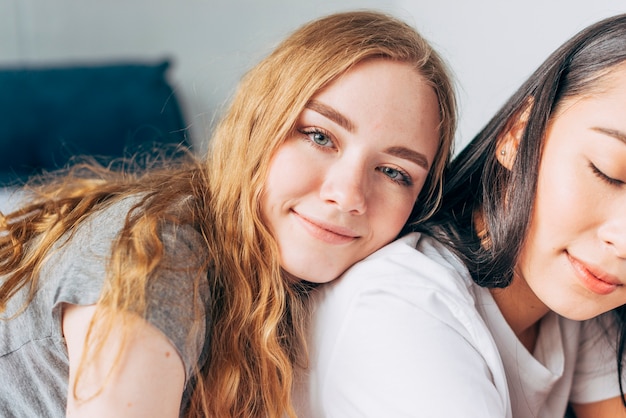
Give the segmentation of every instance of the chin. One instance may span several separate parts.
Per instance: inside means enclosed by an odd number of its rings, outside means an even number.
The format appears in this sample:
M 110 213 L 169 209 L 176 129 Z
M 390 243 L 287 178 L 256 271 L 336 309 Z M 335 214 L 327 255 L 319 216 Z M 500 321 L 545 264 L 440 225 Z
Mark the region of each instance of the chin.
M 330 277 L 326 275 L 313 275 L 310 273 L 308 273 L 303 275 L 300 279 L 302 281 L 310 282 L 311 283 L 322 284 L 330 282 L 334 280 L 338 277 L 338 275 L 334 275 Z
M 327 283 L 333 281 L 341 275 L 341 272 L 331 272 L 325 271 L 318 274 L 310 271 L 299 271 L 300 274 L 288 273 L 289 275 L 293 277 L 298 281 L 303 281 L 312 283 L 321 284 Z
M 572 309 L 572 305 L 564 307 L 566 309 L 557 310 L 555 309 L 554 311 L 561 316 L 571 320 L 578 321 L 585 321 L 596 317 L 602 314 L 607 312 L 607 310 L 595 309 Z
M 303 281 L 322 284 L 335 280 L 338 277 L 347 269 L 342 266 L 333 264 L 331 265 L 322 265 L 319 260 L 303 259 L 302 257 L 290 258 L 285 256 L 281 264 L 283 270 L 292 281 Z

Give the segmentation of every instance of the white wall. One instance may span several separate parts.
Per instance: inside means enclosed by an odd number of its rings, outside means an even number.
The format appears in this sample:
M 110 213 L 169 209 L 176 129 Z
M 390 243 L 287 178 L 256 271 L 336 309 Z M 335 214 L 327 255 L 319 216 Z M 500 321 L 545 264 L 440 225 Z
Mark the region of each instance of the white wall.
M 626 3 L 622 0 L 526 0 L 517 2 L 500 0 L 343 0 L 339 3 L 331 0 L 162 0 L 0 0 L 0 65 L 22 65 L 130 59 L 157 59 L 168 57 L 175 59 L 170 78 L 177 88 L 195 139 L 203 138 L 214 113 L 227 98 L 242 73 L 270 50 L 276 42 L 305 21 L 335 11 L 356 8 L 375 8 L 392 13 L 412 23 L 438 48 L 454 70 L 459 88 L 461 119 L 458 138 L 464 144 L 534 68 L 557 46 L 579 29 L 603 17 L 626 11 Z
M 442 53 L 454 71 L 457 81 L 461 116 L 457 138 L 460 147 L 472 138 L 507 99 L 551 52 L 579 30 L 605 17 L 626 12 L 626 0 L 531 0 L 515 1 L 491 0 L 400 0 L 398 6 L 411 16 L 412 22 Z
M 216 110 L 227 99 L 243 72 L 271 50 L 272 46 L 290 31 L 312 18 L 338 10 L 354 8 L 376 7 L 382 1 L 372 0 L 343 0 L 339 5 L 331 0 L 317 1 L 263 0 L 72 0 L 0 0 L 0 65 L 42 65 L 56 63 L 141 59 L 154 60 L 166 57 L 173 58 L 175 64 L 171 71 L 171 80 L 176 86 L 195 139 L 206 137 L 206 131 Z

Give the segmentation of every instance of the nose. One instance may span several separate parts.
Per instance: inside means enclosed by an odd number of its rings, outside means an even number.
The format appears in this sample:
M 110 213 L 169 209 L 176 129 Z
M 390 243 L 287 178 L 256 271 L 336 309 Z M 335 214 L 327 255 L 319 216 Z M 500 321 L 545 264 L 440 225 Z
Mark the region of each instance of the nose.
M 326 173 L 324 180 L 321 186 L 320 197 L 326 202 L 336 205 L 340 211 L 356 214 L 364 214 L 366 209 L 367 173 L 365 168 L 362 164 L 338 163 Z
M 613 251 L 616 256 L 621 258 L 626 259 L 626 216 L 620 214 L 620 217 L 611 220 L 605 223 L 600 227 L 598 232 L 601 240 Z

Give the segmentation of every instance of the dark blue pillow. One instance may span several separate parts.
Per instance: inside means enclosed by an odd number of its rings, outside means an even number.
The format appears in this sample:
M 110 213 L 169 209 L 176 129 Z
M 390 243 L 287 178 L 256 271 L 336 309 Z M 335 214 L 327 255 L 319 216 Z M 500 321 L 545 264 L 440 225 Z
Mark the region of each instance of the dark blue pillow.
M 88 155 L 109 158 L 121 157 L 142 148 L 165 143 L 174 143 L 189 146 L 188 134 L 178 101 L 166 79 L 166 73 L 169 63 L 165 61 L 155 65 L 129 64 L 83 67 L 0 69 L 0 181 L 17 178 L 23 178 L 43 170 L 51 170 L 65 165 L 70 157 L 76 155 Z

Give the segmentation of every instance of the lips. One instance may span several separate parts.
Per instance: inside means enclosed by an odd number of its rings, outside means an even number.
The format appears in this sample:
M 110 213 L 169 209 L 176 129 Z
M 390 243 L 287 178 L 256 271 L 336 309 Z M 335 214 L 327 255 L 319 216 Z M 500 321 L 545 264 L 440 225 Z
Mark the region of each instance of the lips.
M 329 244 L 338 245 L 352 242 L 359 238 L 359 234 L 352 229 L 341 226 L 331 224 L 319 220 L 304 216 L 292 210 L 295 217 L 308 233 L 315 238 Z
M 606 295 L 611 293 L 619 287 L 623 285 L 616 276 L 607 273 L 600 268 L 595 266 L 589 265 L 575 258 L 569 254 L 567 254 L 569 260 L 577 276 L 583 285 L 589 290 L 600 295 Z

